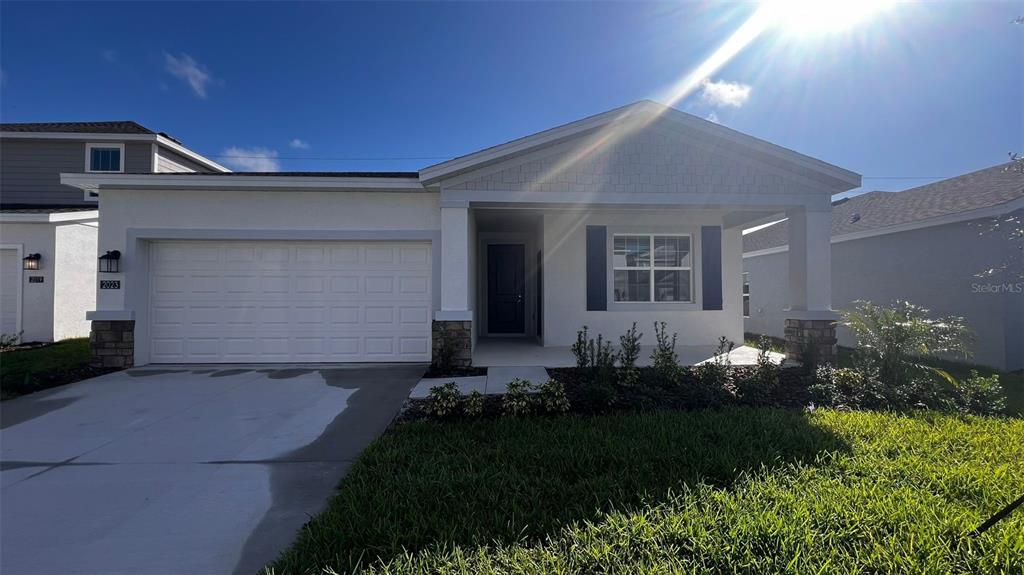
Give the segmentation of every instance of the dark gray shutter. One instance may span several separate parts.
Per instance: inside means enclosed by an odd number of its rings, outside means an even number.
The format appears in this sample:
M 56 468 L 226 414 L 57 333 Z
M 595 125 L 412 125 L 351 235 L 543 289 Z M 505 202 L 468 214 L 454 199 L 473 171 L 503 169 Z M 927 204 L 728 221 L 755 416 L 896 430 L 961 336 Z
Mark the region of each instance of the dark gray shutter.
M 588 311 L 607 311 L 607 235 L 606 226 L 586 226 L 586 298 Z
M 721 260 L 722 248 L 722 230 L 720 226 L 702 226 L 701 234 L 702 301 L 704 310 L 723 310 L 722 284 L 722 264 Z

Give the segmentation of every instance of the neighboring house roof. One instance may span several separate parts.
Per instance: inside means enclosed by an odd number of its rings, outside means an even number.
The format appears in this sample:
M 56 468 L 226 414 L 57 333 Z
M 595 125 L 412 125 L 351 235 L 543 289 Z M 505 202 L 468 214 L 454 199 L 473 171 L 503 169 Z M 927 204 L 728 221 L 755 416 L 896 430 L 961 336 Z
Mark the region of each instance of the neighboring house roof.
M 998 206 L 1024 197 L 1024 174 L 1009 168 L 1009 164 L 1001 164 L 956 177 L 898 192 L 875 191 L 834 202 L 832 212 L 832 237 L 893 227 Z M 745 253 L 788 245 L 788 223 L 784 220 L 743 236 Z
M 97 122 L 53 122 L 31 123 L 0 123 L 0 131 L 9 132 L 42 133 L 100 133 L 123 134 L 157 134 L 133 121 L 99 121 Z

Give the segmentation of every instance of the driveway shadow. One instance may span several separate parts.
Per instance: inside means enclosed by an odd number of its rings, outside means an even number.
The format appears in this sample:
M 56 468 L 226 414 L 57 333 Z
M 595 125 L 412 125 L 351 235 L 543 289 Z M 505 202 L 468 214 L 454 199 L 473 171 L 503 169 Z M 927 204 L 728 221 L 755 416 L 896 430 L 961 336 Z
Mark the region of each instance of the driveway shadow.
M 247 539 L 233 573 L 254 573 L 293 540 L 299 525 L 310 517 L 306 516 L 295 522 L 296 510 L 308 507 L 321 508 L 354 459 L 387 428 L 424 371 L 424 365 L 382 365 L 318 370 L 327 385 L 355 391 L 348 399 L 346 406 L 315 440 L 303 447 L 269 460 L 245 462 L 210 462 L 214 464 L 263 464 L 269 469 L 271 506 Z M 270 379 L 287 379 L 311 373 L 305 369 L 263 370 Z
M 78 400 L 79 396 L 54 398 L 50 397 L 64 390 L 55 390 L 48 392 L 44 391 L 5 401 L 0 404 L 0 429 L 5 429 L 45 415 L 56 410 L 64 408 Z
M 476 423 L 402 425 L 362 457 L 359 468 L 350 473 L 327 511 L 304 527 L 294 551 L 284 554 L 275 565 L 278 572 L 318 572 L 328 566 L 340 573 L 428 548 L 489 545 L 542 541 L 575 522 L 600 520 L 602 512 L 647 508 L 670 500 L 675 493 L 702 483 L 728 489 L 746 473 L 798 463 L 824 465 L 830 460 L 822 454 L 848 451 L 848 445 L 833 433 L 814 424 L 804 413 L 791 410 L 736 408 L 726 410 L 683 413 L 665 412 L 603 417 L 520 420 L 510 419 Z

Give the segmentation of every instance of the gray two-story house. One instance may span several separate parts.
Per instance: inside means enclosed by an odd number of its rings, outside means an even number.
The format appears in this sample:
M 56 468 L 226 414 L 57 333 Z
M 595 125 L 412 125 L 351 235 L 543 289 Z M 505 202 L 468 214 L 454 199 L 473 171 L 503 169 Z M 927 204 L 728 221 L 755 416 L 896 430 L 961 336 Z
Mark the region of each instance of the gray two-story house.
M 20 335 L 21 341 L 56 341 L 90 334 L 85 312 L 95 307 L 98 253 L 98 199 L 95 194 L 60 184 L 61 172 L 120 173 L 189 172 L 227 172 L 226 168 L 198 154 L 166 134 L 155 132 L 129 120 L 108 122 L 0 123 L 0 335 Z

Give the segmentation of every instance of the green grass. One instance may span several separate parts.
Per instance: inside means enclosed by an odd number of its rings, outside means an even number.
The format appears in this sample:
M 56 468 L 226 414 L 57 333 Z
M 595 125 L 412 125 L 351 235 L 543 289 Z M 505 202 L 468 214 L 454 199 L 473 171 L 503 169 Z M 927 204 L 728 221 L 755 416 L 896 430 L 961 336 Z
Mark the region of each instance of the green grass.
M 977 524 L 1024 492 L 1024 420 L 919 414 L 914 416 L 820 411 L 812 414 L 770 409 L 738 408 L 719 411 L 646 413 L 586 418 L 510 419 L 445 424 L 419 423 L 399 426 L 374 443 L 354 465 L 325 512 L 312 520 L 270 570 L 279 573 L 588 573 L 1020 573 L 1024 567 L 1024 510 L 1020 510 L 976 540 L 966 536 Z
M 59 384 L 71 382 L 59 376 L 63 373 L 87 369 L 90 359 L 89 338 L 78 338 L 64 340 L 46 347 L 5 352 L 0 355 L 0 392 L 3 400 L 43 388 L 34 379 L 34 375 L 45 374 L 51 380 Z

